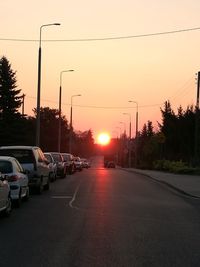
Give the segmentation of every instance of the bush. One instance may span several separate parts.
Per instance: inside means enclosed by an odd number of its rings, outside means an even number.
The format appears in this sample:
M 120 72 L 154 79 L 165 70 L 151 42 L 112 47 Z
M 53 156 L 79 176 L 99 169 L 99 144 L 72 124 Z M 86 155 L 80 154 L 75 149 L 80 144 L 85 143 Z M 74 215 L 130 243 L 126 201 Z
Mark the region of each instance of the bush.
M 198 170 L 194 168 L 190 167 L 184 162 L 180 160 L 181 161 L 176 161 L 162 160 L 158 160 L 153 163 L 153 166 L 156 171 L 157 170 L 165 171 L 180 174 L 198 174 Z

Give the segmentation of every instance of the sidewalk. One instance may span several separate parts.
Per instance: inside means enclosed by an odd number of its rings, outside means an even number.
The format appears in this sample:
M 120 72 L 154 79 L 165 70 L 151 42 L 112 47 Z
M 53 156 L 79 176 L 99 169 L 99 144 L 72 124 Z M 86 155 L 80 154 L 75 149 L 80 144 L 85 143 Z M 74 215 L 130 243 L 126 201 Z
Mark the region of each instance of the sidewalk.
M 169 173 L 167 173 L 159 171 L 147 170 L 143 170 L 131 168 L 126 168 L 126 171 L 134 172 L 136 173 L 145 175 L 155 180 L 165 184 L 187 195 L 194 197 L 200 198 L 200 176 L 198 175 L 184 175 Z

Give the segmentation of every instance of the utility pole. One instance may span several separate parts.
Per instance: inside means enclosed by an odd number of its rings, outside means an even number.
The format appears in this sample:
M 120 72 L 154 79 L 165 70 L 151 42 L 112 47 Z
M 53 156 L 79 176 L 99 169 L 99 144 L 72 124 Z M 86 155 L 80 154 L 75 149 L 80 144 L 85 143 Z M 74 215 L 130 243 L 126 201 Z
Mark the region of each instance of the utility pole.
M 25 103 L 24 105 L 25 99 L 25 94 L 24 94 L 20 97 L 22 100 L 22 116 L 24 116 L 24 107 Z
M 200 124 L 200 120 L 199 103 L 199 99 L 200 83 L 200 72 L 198 72 L 197 83 L 197 94 L 195 114 L 195 136 L 194 153 L 195 161 L 195 165 L 198 165 L 200 161 L 200 147 L 199 149 L 200 143 L 200 139 L 199 135 L 200 131 L 199 130 Z

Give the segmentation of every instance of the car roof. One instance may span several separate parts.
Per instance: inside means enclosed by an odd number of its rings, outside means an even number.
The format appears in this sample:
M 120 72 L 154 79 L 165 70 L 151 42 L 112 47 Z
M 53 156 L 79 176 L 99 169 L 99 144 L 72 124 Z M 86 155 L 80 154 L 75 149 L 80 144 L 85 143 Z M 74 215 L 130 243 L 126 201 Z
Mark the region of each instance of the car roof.
M 39 147 L 36 146 L 1 146 L 0 149 L 35 149 Z
M 16 160 L 14 157 L 6 156 L 0 156 L 0 160 L 4 160 L 11 161 Z

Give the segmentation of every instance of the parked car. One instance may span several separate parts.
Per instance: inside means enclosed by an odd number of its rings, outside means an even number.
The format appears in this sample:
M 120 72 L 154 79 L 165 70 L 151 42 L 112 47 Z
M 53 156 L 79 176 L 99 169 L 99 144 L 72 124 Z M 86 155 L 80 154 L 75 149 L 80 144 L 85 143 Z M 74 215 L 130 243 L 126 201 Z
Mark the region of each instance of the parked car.
M 23 169 L 19 162 L 15 158 L 6 156 L 0 156 L 0 172 L 4 175 L 5 175 L 10 185 L 11 199 L 16 205 L 18 207 L 20 206 L 22 198 L 26 200 L 28 200 L 29 196 L 29 192 L 28 177 L 26 173 Z
M 11 203 L 10 188 L 7 180 L 5 176 L 0 173 L 0 213 L 4 213 L 7 217 L 10 214 L 11 210 Z
M 81 161 L 80 157 L 74 157 L 74 162 L 76 170 L 81 171 L 82 171 L 83 167 L 82 161 Z
M 57 166 L 56 162 L 51 154 L 51 153 L 46 152 L 44 153 L 46 160 L 47 158 L 49 169 L 50 169 L 49 178 L 50 176 L 50 181 L 55 181 L 57 178 Z
M 29 185 L 31 188 L 35 188 L 39 195 L 42 191 L 44 189 L 48 190 L 49 188 L 49 175 L 50 169 L 49 171 L 48 163 L 42 151 L 39 147 L 31 146 L 4 146 L 0 147 L 0 156 L 10 156 L 16 158 L 19 162 L 25 171 L 26 169 L 28 173 Z
M 63 157 L 65 163 L 66 169 L 67 174 L 73 174 L 75 172 L 75 168 L 74 159 L 73 155 L 69 153 L 61 153 Z
M 65 163 L 62 155 L 60 154 L 62 153 L 56 152 L 48 152 L 51 154 L 55 161 L 57 166 L 57 175 L 61 177 L 61 178 L 65 178 L 66 176 L 66 172 L 67 174 Z
M 91 166 L 89 160 L 88 160 L 85 158 L 81 158 L 82 164 L 84 169 L 85 168 L 90 168 Z

